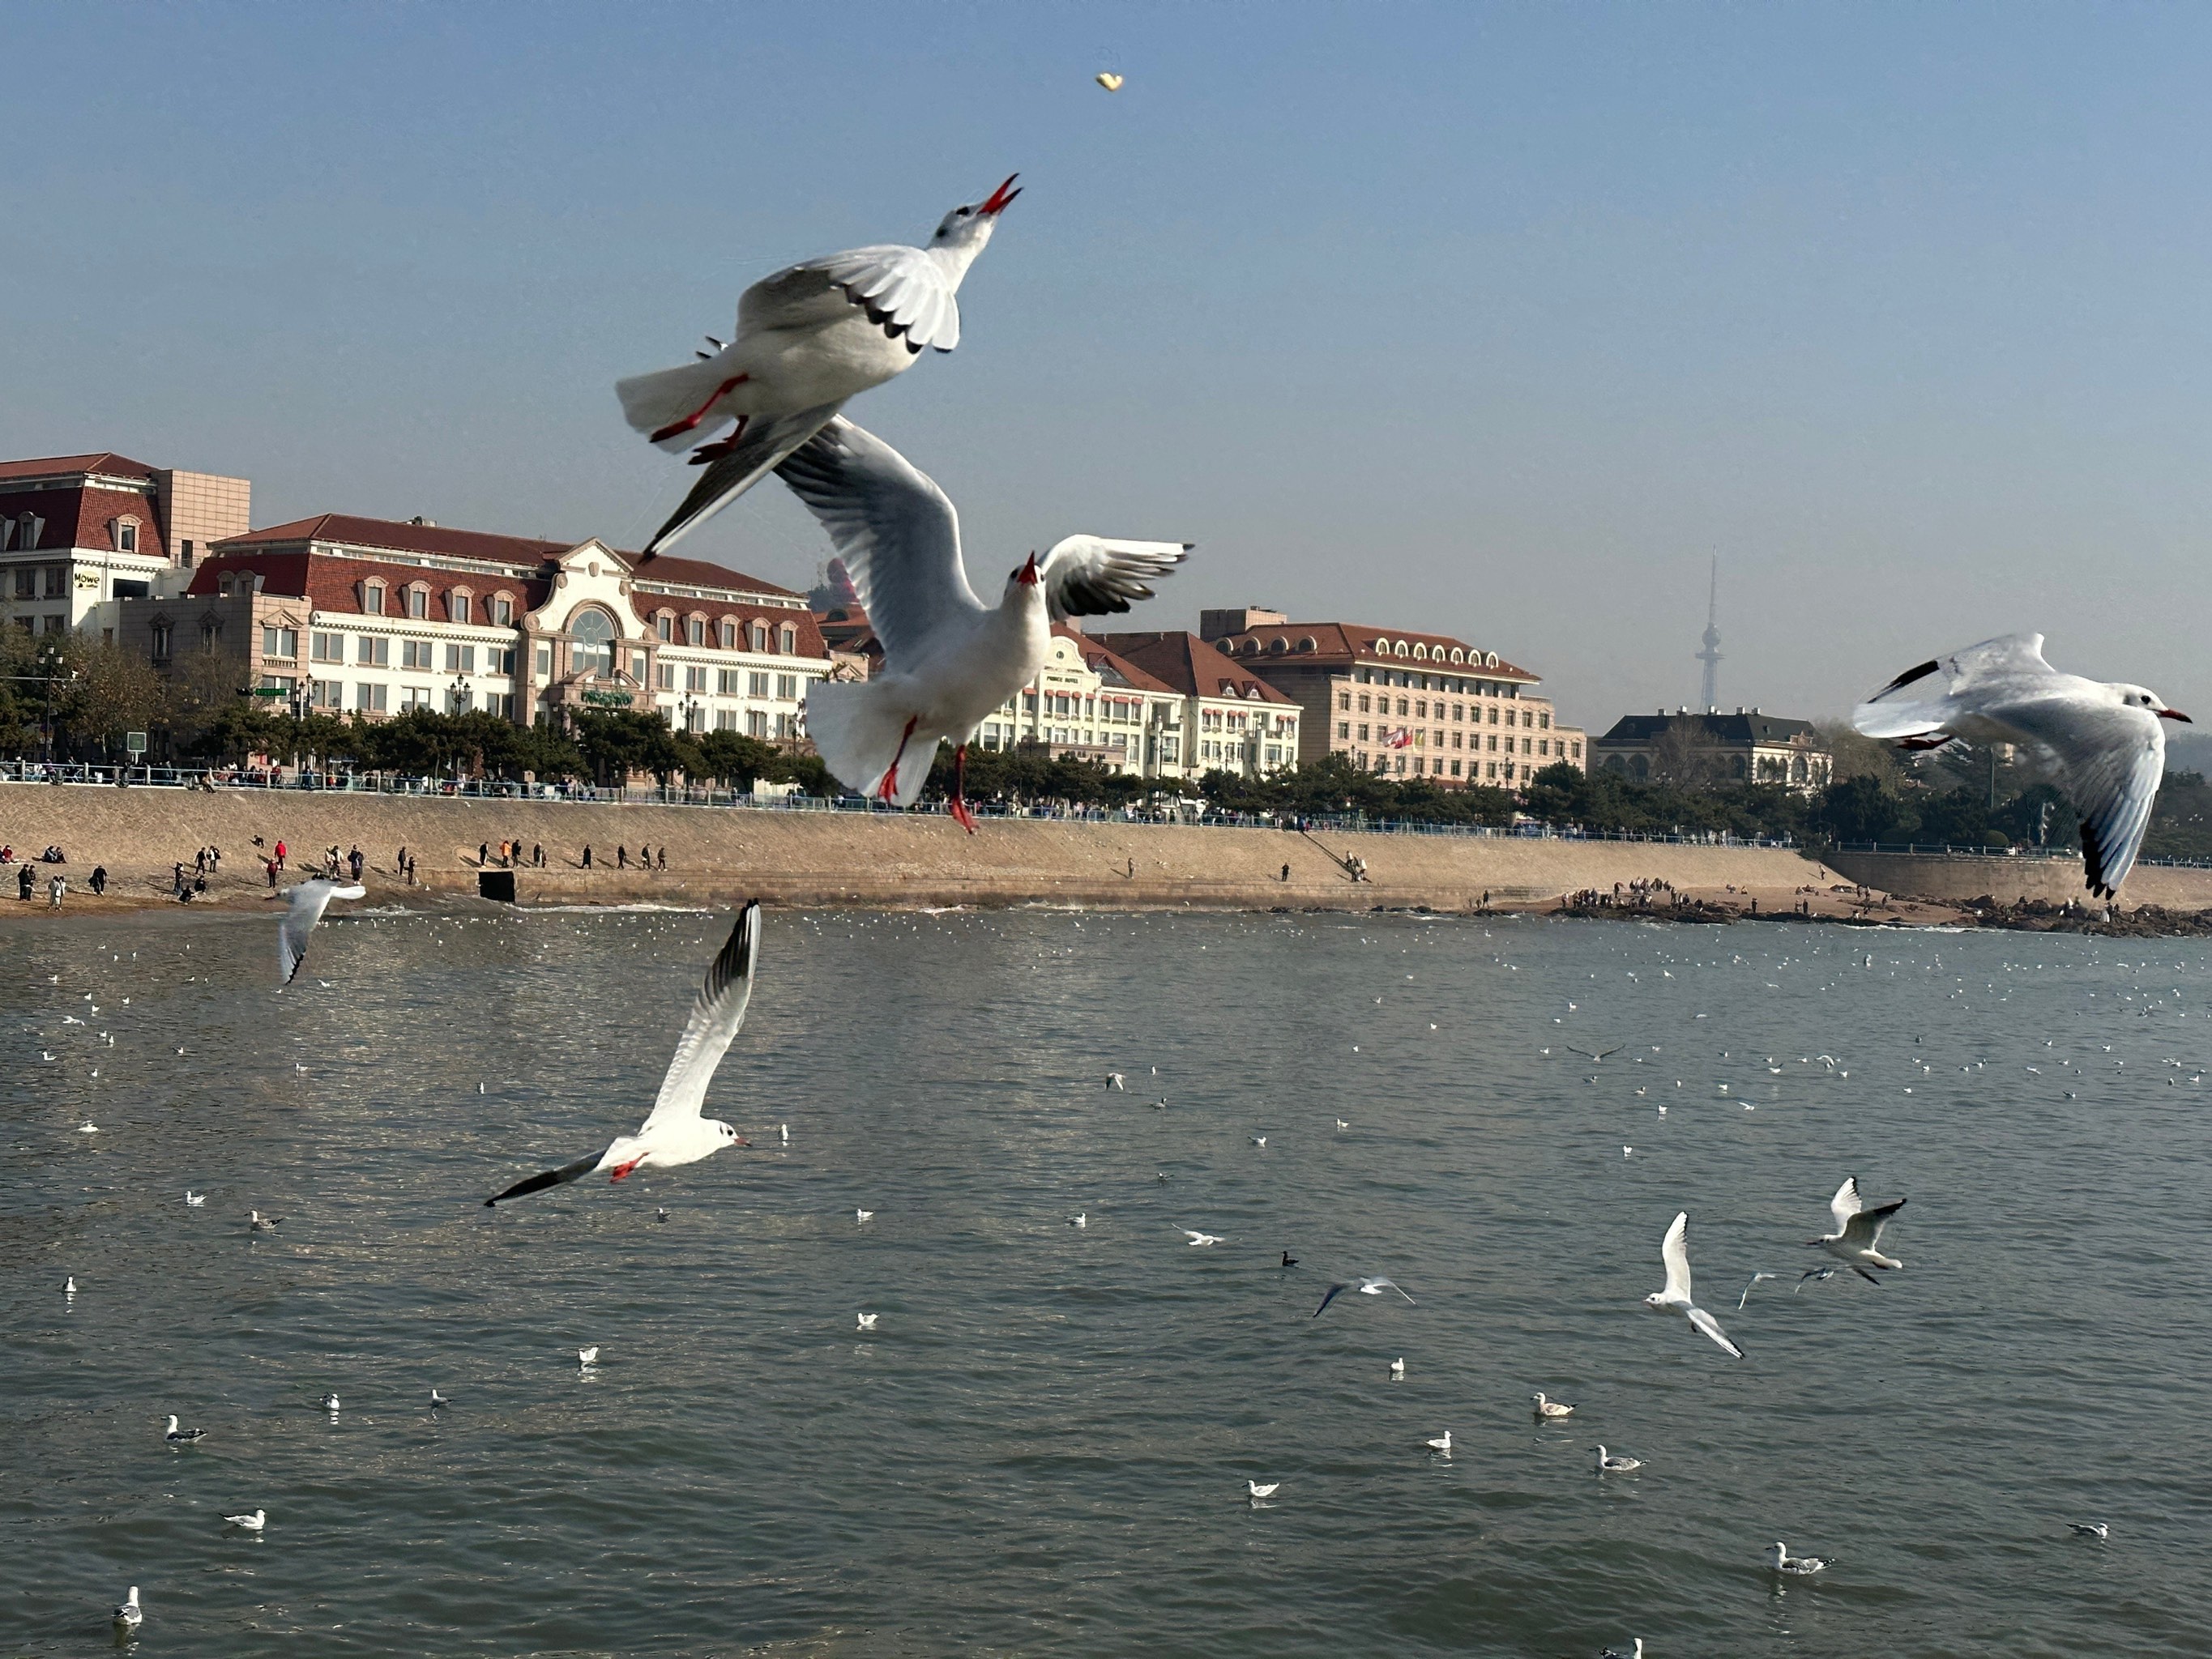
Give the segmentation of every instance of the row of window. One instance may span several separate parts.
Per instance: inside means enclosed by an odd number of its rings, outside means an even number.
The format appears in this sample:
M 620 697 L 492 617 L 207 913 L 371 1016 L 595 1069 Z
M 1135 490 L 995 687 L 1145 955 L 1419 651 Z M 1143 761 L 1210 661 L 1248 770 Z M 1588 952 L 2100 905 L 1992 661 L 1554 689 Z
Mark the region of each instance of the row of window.
M 1441 750 L 1446 747 L 1445 732 L 1398 728 L 1407 738 L 1411 746 L 1428 746 Z M 1518 753 L 1548 757 L 1553 754 L 1553 739 L 1520 738 Z M 1389 741 L 1395 735 L 1390 727 L 1376 727 L 1370 740 L 1370 725 L 1363 721 L 1356 726 L 1356 741 Z M 1450 748 L 1484 749 L 1483 734 L 1450 732 Z M 1335 733 L 1340 741 L 1355 740 L 1355 729 L 1352 722 L 1339 721 Z M 1498 735 L 1488 734 L 1487 750 L 1499 752 Z M 1565 758 L 1570 751 L 1567 739 L 1559 739 L 1557 755 Z M 1504 753 L 1515 753 L 1515 738 L 1509 735 L 1504 739 Z M 1574 753 L 1579 758 L 1581 744 L 1574 744 Z
M 13 573 L 13 595 L 18 600 L 30 600 L 40 597 L 41 577 L 43 573 L 44 598 L 67 597 L 70 588 L 70 574 L 68 565 L 17 567 Z
M 1355 765 L 1361 765 L 1378 775 L 1390 775 L 1458 778 L 1465 781 L 1514 781 L 1517 776 L 1522 779 L 1533 777 L 1539 769 L 1533 764 L 1496 761 L 1479 762 L 1401 754 L 1378 753 L 1370 757 L 1356 754 L 1352 757 Z
M 1434 706 L 1434 719 L 1484 724 L 1486 713 L 1481 707 L 1437 700 Z M 1398 696 L 1395 700 L 1395 712 L 1401 716 L 1410 715 L 1425 720 L 1431 716 L 1429 699 Z M 1388 695 L 1377 696 L 1361 691 L 1357 696 L 1357 708 L 1361 714 L 1371 712 L 1389 714 L 1392 700 Z M 1518 723 L 1524 728 L 1548 730 L 1552 721 L 1548 711 L 1522 709 Z M 1338 692 L 1339 711 L 1350 712 L 1354 705 L 1354 696 L 1349 691 Z M 1487 724 L 1494 726 L 1500 724 L 1500 709 L 1494 705 L 1487 710 Z M 1514 710 L 1504 711 L 1504 724 L 1514 725 Z
M 1353 676 L 1358 683 L 1424 690 L 1441 691 L 1457 695 L 1513 699 L 1522 696 L 1522 687 L 1517 683 L 1492 683 L 1450 676 L 1419 674 L 1396 671 L 1361 670 Z

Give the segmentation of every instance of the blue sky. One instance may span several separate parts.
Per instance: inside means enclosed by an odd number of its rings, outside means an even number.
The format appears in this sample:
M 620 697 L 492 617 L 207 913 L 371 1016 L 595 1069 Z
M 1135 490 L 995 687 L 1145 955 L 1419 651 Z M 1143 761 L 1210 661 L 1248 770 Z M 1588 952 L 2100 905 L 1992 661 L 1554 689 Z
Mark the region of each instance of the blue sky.
M 947 487 L 981 571 L 1073 530 L 1195 539 L 1200 553 L 1143 621 L 1185 626 L 1209 603 L 1451 631 L 1542 672 L 1568 716 L 1589 723 L 1695 696 L 1707 557 L 1722 559 L 1723 701 L 1821 716 L 1933 652 L 2021 626 L 2043 629 L 2059 666 L 2152 684 L 2179 707 L 2212 708 L 2203 623 L 2212 596 L 2207 178 L 2212 10 L 2166 7 L 1725 5 L 100 6 L 10 7 L 7 120 L 0 128 L 0 455 L 99 449 L 253 478 L 258 521 L 331 509 L 636 545 L 693 476 L 622 426 L 611 384 L 726 331 L 744 283 L 804 254 L 926 235 L 944 211 L 1019 168 L 1026 190 L 963 291 L 963 341 L 852 408 Z M 684 549 L 801 586 L 826 552 L 811 523 L 769 484 Z

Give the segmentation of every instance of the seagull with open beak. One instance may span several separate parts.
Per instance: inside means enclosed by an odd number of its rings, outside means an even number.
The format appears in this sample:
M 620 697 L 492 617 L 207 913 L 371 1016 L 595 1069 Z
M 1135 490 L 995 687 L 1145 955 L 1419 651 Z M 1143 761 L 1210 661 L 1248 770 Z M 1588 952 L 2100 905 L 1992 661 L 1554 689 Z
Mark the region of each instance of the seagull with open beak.
M 950 353 L 961 337 L 957 291 L 969 268 L 989 242 L 1000 216 L 1020 193 L 1011 174 L 983 203 L 958 206 L 945 217 L 927 247 L 872 246 L 809 259 L 761 279 L 740 295 L 734 337 L 726 343 L 711 337 L 694 362 L 624 380 L 616 386 L 628 422 L 659 447 L 679 450 L 734 422 L 734 430 L 696 449 L 690 461 L 707 469 L 683 502 L 646 545 L 646 559 L 663 551 L 743 493 L 820 429 L 849 398 L 903 372 L 927 348 Z

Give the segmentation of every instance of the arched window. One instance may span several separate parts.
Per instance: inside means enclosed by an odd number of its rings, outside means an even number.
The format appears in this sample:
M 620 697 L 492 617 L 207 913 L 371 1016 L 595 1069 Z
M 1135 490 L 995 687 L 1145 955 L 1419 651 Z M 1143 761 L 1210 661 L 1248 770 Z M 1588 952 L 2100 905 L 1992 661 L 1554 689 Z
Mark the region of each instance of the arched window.
M 1425 644 L 1417 642 L 1413 647 L 1412 654 L 1415 660 L 1425 660 L 1429 653 Z
M 449 619 L 456 623 L 467 624 L 472 621 L 472 596 L 468 590 L 457 589 L 449 591 L 448 599 Z
M 494 597 L 491 602 L 490 621 L 495 625 L 503 626 L 511 625 L 513 621 L 513 604 L 510 596 L 501 593 Z
M 1301 637 L 1296 648 L 1300 652 L 1311 652 L 1317 649 L 1317 641 L 1312 636 L 1309 635 Z
M 686 635 L 687 643 L 694 647 L 703 647 L 707 641 L 707 623 L 705 617 L 694 616 L 687 620 Z
M 407 614 L 410 618 L 427 619 L 429 592 L 427 585 L 416 584 L 408 587 L 406 595 Z
M 781 629 L 781 651 L 783 655 L 796 655 L 798 649 L 798 633 L 794 625 L 786 624 Z
M 133 518 L 125 517 L 116 520 L 113 528 L 115 547 L 118 551 L 134 554 L 138 551 L 138 521 Z
M 1289 641 L 1284 637 L 1279 636 L 1270 641 L 1267 648 L 1271 653 L 1284 653 L 1289 649 Z
M 1401 659 L 1408 654 L 1408 647 L 1407 641 L 1401 640 L 1396 642 L 1395 648 L 1395 654 Z
M 385 608 L 386 585 L 380 581 L 370 580 L 362 583 L 362 611 L 365 615 L 383 615 Z
M 570 618 L 571 656 L 574 672 L 580 675 L 610 677 L 614 673 L 616 631 L 612 622 L 602 611 L 584 608 Z
M 726 619 L 720 624 L 720 648 L 726 651 L 734 651 L 738 649 L 738 627 L 733 621 Z
M 654 619 L 655 631 L 659 639 L 665 642 L 672 642 L 674 639 L 675 618 L 672 612 L 664 611 L 657 614 Z
M 750 648 L 757 653 L 766 653 L 769 648 L 769 638 L 768 625 L 763 622 L 754 622 L 750 630 L 751 642 Z
M 1455 647 L 1450 649 L 1449 660 L 1453 663 L 1457 664 L 1463 661 L 1463 653 L 1461 647 Z

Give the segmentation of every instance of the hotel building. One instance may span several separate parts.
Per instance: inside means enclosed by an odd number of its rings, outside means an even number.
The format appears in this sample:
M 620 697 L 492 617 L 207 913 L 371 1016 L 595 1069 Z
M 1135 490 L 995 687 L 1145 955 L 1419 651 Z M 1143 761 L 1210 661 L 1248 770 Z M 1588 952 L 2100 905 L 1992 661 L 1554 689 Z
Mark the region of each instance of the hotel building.
M 14 625 L 43 635 L 96 629 L 112 640 L 114 600 L 150 593 L 175 571 L 191 568 L 215 541 L 245 532 L 250 522 L 251 488 L 248 480 L 146 465 L 112 452 L 0 463 L 0 614 Z
M 1587 733 L 1557 721 L 1551 700 L 1537 692 L 1538 675 L 1451 636 L 1340 623 L 1292 623 L 1279 611 L 1241 608 L 1202 611 L 1200 635 L 1241 671 L 1259 677 L 1297 703 L 1302 714 L 1298 760 L 1310 763 L 1335 752 L 1362 769 L 1397 777 L 1423 778 L 1449 788 L 1480 785 L 1514 789 L 1548 766 L 1564 762 L 1587 770 Z
M 771 741 L 801 738 L 807 688 L 838 670 L 801 596 L 723 567 L 665 556 L 644 562 L 592 538 L 574 544 L 445 528 L 423 520 L 399 522 L 325 514 L 220 540 L 180 593 L 124 599 L 116 637 L 168 672 L 188 653 L 210 647 L 238 660 L 240 683 L 281 692 L 301 708 L 381 718 L 417 707 L 450 713 L 484 710 L 520 724 L 587 708 L 655 710 L 682 731 L 730 731 Z

